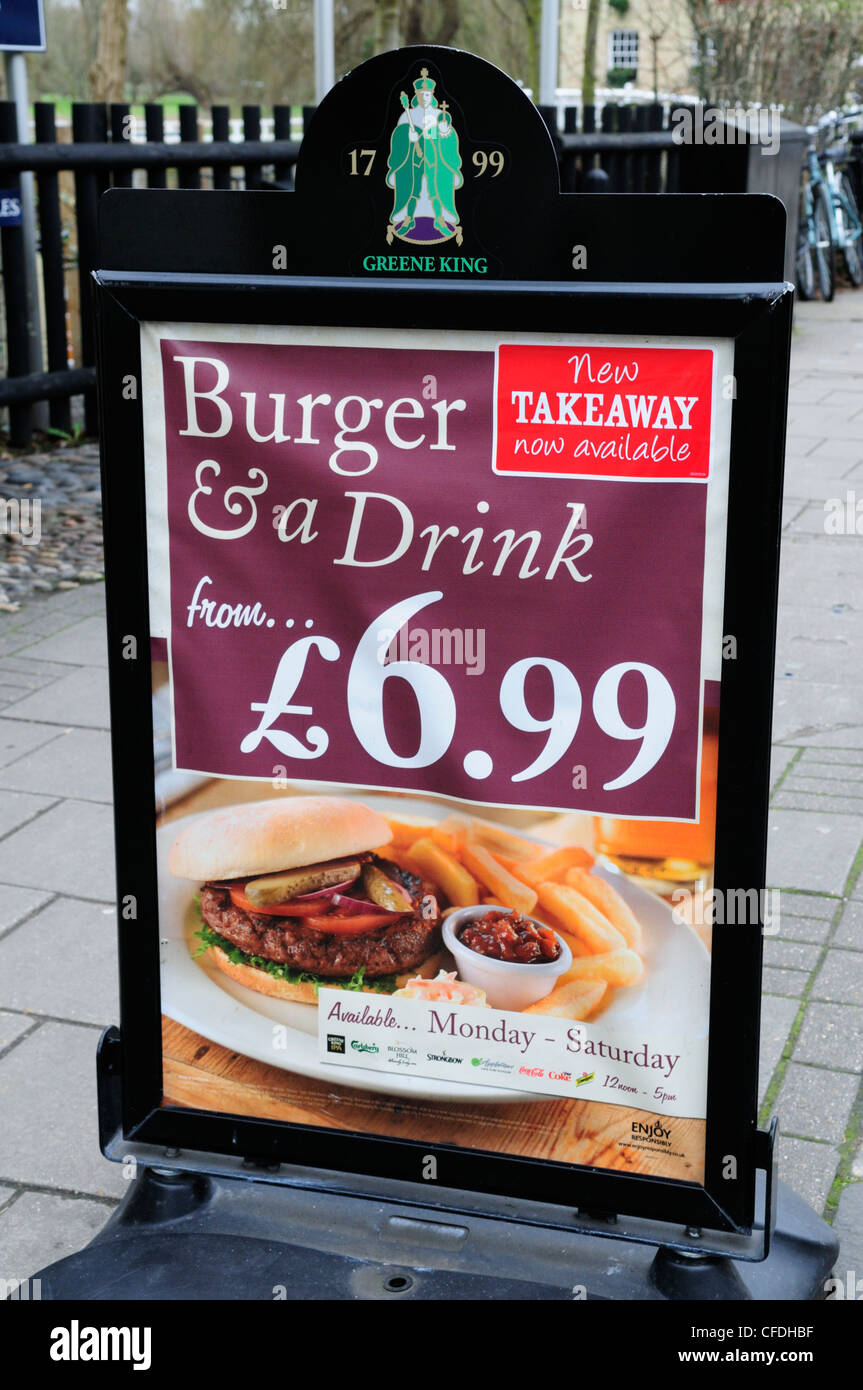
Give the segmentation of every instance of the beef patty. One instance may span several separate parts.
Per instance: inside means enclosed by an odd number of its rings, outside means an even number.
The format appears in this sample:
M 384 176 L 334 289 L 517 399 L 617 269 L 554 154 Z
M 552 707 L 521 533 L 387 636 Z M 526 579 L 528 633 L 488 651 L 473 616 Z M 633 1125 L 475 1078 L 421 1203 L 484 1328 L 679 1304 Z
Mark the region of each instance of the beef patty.
M 439 946 L 438 914 L 426 921 L 417 903 L 411 914 L 400 917 L 390 926 L 380 928 L 358 937 L 350 937 L 318 931 L 303 925 L 301 919 L 249 913 L 234 905 L 226 888 L 204 885 L 200 895 L 201 916 L 211 928 L 245 953 L 288 964 L 294 969 L 336 978 L 350 978 L 363 966 L 367 978 L 401 973 L 421 965 Z

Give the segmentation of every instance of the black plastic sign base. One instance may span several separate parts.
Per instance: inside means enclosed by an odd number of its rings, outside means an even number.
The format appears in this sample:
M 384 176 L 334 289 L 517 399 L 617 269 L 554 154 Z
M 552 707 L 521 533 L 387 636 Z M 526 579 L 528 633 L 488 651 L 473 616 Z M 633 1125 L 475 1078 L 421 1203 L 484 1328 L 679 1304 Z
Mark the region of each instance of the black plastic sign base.
M 779 1185 L 777 1222 L 768 1259 L 755 1265 L 723 1257 L 688 1257 L 680 1251 L 632 1244 L 623 1252 L 619 1241 L 575 1232 L 568 1234 L 475 1215 L 450 1215 L 437 1208 L 404 1207 L 378 1200 L 280 1187 L 266 1182 L 144 1169 L 117 1212 L 89 1247 L 39 1272 L 42 1300 L 224 1300 L 237 1301 L 466 1300 L 803 1301 L 821 1298 L 838 1252 L 838 1242 L 828 1227 L 789 1188 Z M 519 1272 L 519 1279 L 500 1274 L 507 1269 Z

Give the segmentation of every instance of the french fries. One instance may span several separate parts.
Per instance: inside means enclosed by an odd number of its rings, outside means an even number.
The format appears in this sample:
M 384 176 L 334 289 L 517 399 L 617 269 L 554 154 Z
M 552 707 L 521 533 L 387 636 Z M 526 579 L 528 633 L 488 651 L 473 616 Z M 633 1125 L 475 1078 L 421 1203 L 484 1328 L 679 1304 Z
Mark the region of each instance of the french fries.
M 602 878 L 587 872 L 582 867 L 572 867 L 566 874 L 566 882 L 591 902 L 623 936 L 628 947 L 635 951 L 639 950 L 641 943 L 641 927 L 631 910 L 614 888 Z
M 542 854 L 542 847 L 536 842 L 517 835 L 503 827 L 483 823 L 475 820 L 471 824 L 471 837 L 484 847 L 491 849 L 497 855 L 500 850 L 516 860 L 524 859 L 529 860 L 539 858 Z
M 555 880 L 558 876 L 574 866 L 589 868 L 593 862 L 592 856 L 585 850 L 578 846 L 568 846 L 520 866 L 519 876 L 532 886 L 538 888 L 541 883 Z
M 564 984 L 559 984 L 549 995 L 527 1007 L 524 1012 L 581 1021 L 587 1019 L 599 1004 L 607 989 L 606 981 L 599 980 L 577 980 Z
M 398 849 L 409 849 L 418 837 L 430 833 L 434 827 L 429 822 L 403 822 L 389 818 L 388 822 L 391 832 L 391 842 Z
M 466 843 L 462 850 L 462 857 L 468 870 L 507 906 L 522 914 L 530 914 L 537 903 L 537 893 L 507 871 L 491 853 L 480 845 Z
M 572 965 L 562 978 L 561 983 L 567 983 L 576 980 L 601 980 L 611 986 L 621 987 L 635 984 L 643 973 L 643 961 L 637 953 L 629 949 L 625 949 L 597 954 L 584 955 L 573 959 Z
M 382 858 L 390 860 L 403 869 L 417 877 L 421 878 L 425 876 L 422 868 L 409 851 L 398 846 L 393 842 L 382 847 L 377 852 Z
M 451 902 L 459 906 L 468 906 L 479 902 L 480 887 L 473 876 L 453 855 L 429 838 L 416 839 L 410 850 L 411 857 L 423 869 L 423 875 L 427 876 L 442 888 Z
M 379 852 L 423 880 L 428 891 L 439 890 L 448 903 L 442 915 L 446 917 L 459 908 L 480 903 L 490 909 L 505 908 L 535 918 L 551 927 L 568 946 L 574 959 L 549 995 L 529 1007 L 526 1012 L 577 1020 L 588 1019 L 615 989 L 635 985 L 643 974 L 641 925 L 624 899 L 610 883 L 591 872 L 594 857 L 578 844 L 547 851 L 538 843 L 504 828 L 454 814 L 434 824 L 391 819 L 392 842 Z
M 593 952 L 597 953 L 626 948 L 625 938 L 584 896 L 571 886 L 543 881 L 538 890 L 539 900 L 543 907 L 559 918 L 567 932 L 581 940 Z

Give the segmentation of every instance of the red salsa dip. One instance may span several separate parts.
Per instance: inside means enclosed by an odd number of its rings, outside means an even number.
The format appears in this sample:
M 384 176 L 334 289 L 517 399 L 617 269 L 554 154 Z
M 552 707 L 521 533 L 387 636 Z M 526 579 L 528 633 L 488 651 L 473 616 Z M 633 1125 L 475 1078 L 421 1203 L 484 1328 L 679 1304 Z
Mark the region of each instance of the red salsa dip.
M 522 964 L 545 963 L 556 960 L 560 954 L 560 946 L 552 929 L 541 926 L 528 918 L 516 913 L 508 913 L 492 910 L 480 918 L 472 921 L 460 932 L 459 939 L 465 946 L 479 954 L 499 960 Z

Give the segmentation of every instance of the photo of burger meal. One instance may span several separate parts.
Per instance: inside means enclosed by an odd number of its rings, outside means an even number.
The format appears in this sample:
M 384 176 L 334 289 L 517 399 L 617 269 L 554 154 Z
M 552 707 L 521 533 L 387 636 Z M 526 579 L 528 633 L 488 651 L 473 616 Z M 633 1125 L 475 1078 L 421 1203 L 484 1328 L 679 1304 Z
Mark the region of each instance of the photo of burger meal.
M 432 800 L 407 797 L 306 794 L 298 790 L 272 799 L 240 801 L 196 812 L 159 829 L 162 1009 L 167 1019 L 231 1051 L 309 1078 L 327 1079 L 328 1068 L 318 1055 L 319 991 L 329 989 L 583 1021 L 645 1022 L 673 1004 L 677 1017 L 695 1033 L 709 986 L 709 952 L 690 927 L 675 918 L 667 904 L 601 862 L 583 844 L 546 840 L 541 823 L 527 833 Z M 352 1086 L 420 1099 L 459 1098 L 463 1082 L 362 1070 L 359 1065 L 342 1075 Z M 470 1078 L 472 1099 L 494 1103 L 502 1091 Z M 281 1046 L 273 1047 L 273 1024 L 280 1025 Z
M 319 986 L 393 992 L 414 977 L 434 976 L 441 963 L 440 909 L 431 884 L 376 852 L 391 839 L 390 826 L 378 813 L 357 801 L 323 796 L 307 796 L 226 807 L 195 819 L 175 840 L 167 862 L 173 876 L 199 882 L 200 945 L 218 969 L 250 989 L 276 998 L 315 1005 Z

